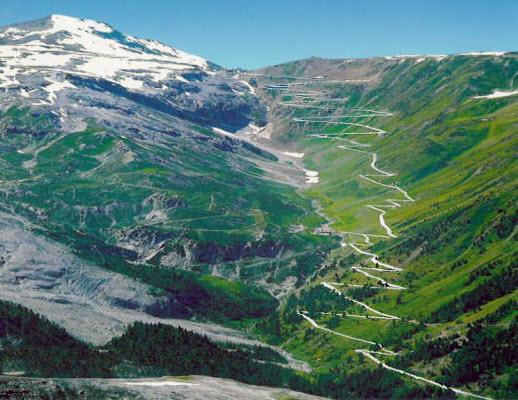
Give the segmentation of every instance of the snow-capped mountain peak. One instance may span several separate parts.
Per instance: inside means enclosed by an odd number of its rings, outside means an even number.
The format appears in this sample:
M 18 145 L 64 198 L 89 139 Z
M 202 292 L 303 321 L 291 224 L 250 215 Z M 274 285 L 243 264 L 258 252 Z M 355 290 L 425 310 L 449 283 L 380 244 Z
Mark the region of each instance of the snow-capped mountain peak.
M 227 75 L 225 71 L 201 58 L 187 53 L 154 40 L 147 40 L 124 34 L 105 23 L 60 15 L 53 15 L 47 18 L 0 28 L 0 109 L 6 109 L 14 104 L 19 107 L 27 107 L 53 116 L 56 126 L 68 132 L 84 129 L 87 121 L 94 119 L 101 125 L 119 128 L 128 131 L 135 131 L 134 113 L 159 113 L 176 118 L 175 126 L 181 119 L 234 132 L 243 128 L 263 114 L 264 108 L 248 83 Z M 156 133 L 156 123 L 140 126 L 139 135 L 150 137 Z
M 86 33 L 103 32 L 107 33 L 113 31 L 113 28 L 106 24 L 91 20 L 82 19 L 60 15 L 52 15 L 43 19 L 26 23 L 11 25 L 1 30 L 0 39 L 15 40 L 25 39 L 29 36 L 39 34 L 44 37 L 59 32 L 66 32 L 73 34 L 80 35 Z
M 21 24 L 11 25 L 0 29 L 0 87 L 6 88 L 15 87 L 20 83 L 19 76 L 49 70 L 88 76 L 112 81 L 131 90 L 142 90 L 162 87 L 167 80 L 175 79 L 180 71 L 196 69 L 209 70 L 207 61 L 156 41 L 139 39 L 133 36 L 123 34 L 104 23 L 60 15 L 53 15 L 44 19 Z
M 113 28 L 106 23 L 98 22 L 93 20 L 85 19 L 81 19 L 74 17 L 67 16 L 54 14 L 46 18 L 52 22 L 52 28 L 56 31 L 83 32 L 112 32 Z

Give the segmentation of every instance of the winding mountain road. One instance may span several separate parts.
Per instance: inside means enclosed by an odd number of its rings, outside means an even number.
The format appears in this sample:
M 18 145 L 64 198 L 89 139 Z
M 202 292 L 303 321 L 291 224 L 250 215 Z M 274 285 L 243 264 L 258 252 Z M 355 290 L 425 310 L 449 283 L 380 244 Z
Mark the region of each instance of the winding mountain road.
M 403 198 L 385 198 L 381 204 L 365 204 L 366 207 L 379 213 L 379 223 L 387 235 L 348 231 L 339 232 L 330 227 L 335 222 L 321 210 L 320 206 L 316 206 L 317 213 L 326 219 L 327 223 L 314 233 L 333 233 L 341 237 L 341 247 L 348 247 L 360 255 L 366 256 L 373 267 L 355 266 L 350 269 L 378 282 L 378 286 L 369 286 L 374 289 L 405 290 L 405 287 L 389 282 L 381 277 L 370 273 L 372 271 L 379 273 L 400 273 L 403 269 L 380 260 L 377 254 L 359 248 L 372 245 L 371 238 L 393 238 L 398 237 L 384 219 L 388 209 L 400 208 L 403 204 L 416 201 L 405 190 L 395 184 L 387 184 L 373 178 L 383 179 L 396 176 L 396 173 L 386 171 L 377 166 L 378 154 L 367 150 L 371 145 L 355 141 L 342 136 L 365 135 L 376 135 L 381 138 L 387 132 L 379 128 L 356 122 L 343 121 L 343 119 L 377 117 L 390 117 L 392 113 L 363 108 L 340 109 L 347 114 L 327 116 L 292 117 L 292 121 L 305 126 L 313 124 L 340 125 L 363 129 L 358 132 L 343 132 L 332 134 L 321 133 L 308 135 L 323 139 L 341 141 L 349 144 L 337 145 L 337 148 L 349 151 L 359 152 L 370 156 L 370 167 L 373 172 L 368 174 L 364 173 L 357 176 L 361 179 L 389 190 L 397 192 Z M 490 398 L 471 393 L 436 382 L 386 364 L 379 356 L 397 356 L 397 353 L 384 347 L 379 343 L 335 331 L 319 324 L 309 316 L 307 311 L 296 312 L 314 328 L 342 338 L 375 347 L 376 351 L 365 347 L 354 350 L 381 367 L 420 382 L 435 386 L 445 390 L 450 390 L 459 395 L 489 400 Z M 295 85 L 288 83 L 280 90 L 294 93 L 296 101 L 280 101 L 280 105 L 291 109 L 324 110 L 331 112 L 338 109 L 320 103 L 345 103 L 347 99 L 325 98 L 324 92 L 292 89 Z M 410 323 L 420 323 L 417 321 L 404 319 L 398 316 L 384 313 L 340 291 L 336 286 L 356 287 L 359 285 L 325 282 L 321 282 L 321 285 L 334 293 L 363 308 L 372 315 L 363 315 L 344 313 L 320 312 L 327 315 L 337 315 L 342 317 L 378 320 L 400 320 Z M 321 79 L 294 76 L 286 77 L 280 76 L 256 75 L 271 78 L 284 78 L 308 80 L 314 83 L 332 83 Z M 353 237 L 360 237 L 364 240 L 360 242 L 353 241 Z

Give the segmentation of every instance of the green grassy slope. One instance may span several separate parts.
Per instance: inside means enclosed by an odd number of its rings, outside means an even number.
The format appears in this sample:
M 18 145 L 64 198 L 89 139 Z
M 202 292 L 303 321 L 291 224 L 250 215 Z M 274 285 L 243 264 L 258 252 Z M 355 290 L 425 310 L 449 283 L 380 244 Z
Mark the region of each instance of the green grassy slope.
M 499 57 L 479 57 L 457 56 L 441 60 L 427 59 L 418 63 L 414 59 L 386 62 L 378 80 L 371 84 L 320 84 L 310 87 L 315 90 L 325 90 L 348 101 L 338 105 L 331 115 L 344 115 L 352 106 L 390 112 L 391 117 L 363 117 L 342 119 L 383 129 L 387 132 L 383 137 L 343 136 L 358 129 L 326 124 L 313 124 L 304 128 L 295 124 L 277 140 L 297 144 L 295 148 L 306 153 L 305 165 L 320 172 L 320 183 L 307 191 L 306 195 L 320 200 L 325 213 L 335 220 L 335 229 L 373 234 L 387 234 L 378 221 L 379 213 L 364 206 L 383 203 L 386 198 L 403 199 L 401 193 L 371 183 L 357 175 L 372 173 L 369 154 L 336 148 L 344 141 L 308 137 L 312 133 L 336 134 L 371 146 L 369 150 L 378 153 L 378 168 L 398 174 L 393 177 L 377 177 L 378 182 L 402 186 L 415 200 L 387 212 L 384 219 L 398 237 L 375 241 L 370 249 L 382 260 L 405 269 L 400 273 L 383 273 L 383 278 L 408 290 L 352 290 L 343 285 L 340 290 L 382 312 L 399 316 L 404 320 L 366 320 L 318 314 L 323 311 L 369 314 L 364 308 L 343 301 L 321 286 L 299 293 L 285 303 L 279 319 L 262 326 L 284 339 L 287 348 L 312 362 L 316 368 L 345 377 L 348 372 L 373 367 L 368 361 L 359 363 L 356 342 L 314 330 L 294 313 L 296 309 L 309 310 L 318 322 L 336 331 L 376 342 L 403 353 L 398 359 L 382 357 L 390 365 L 402 365 L 409 371 L 446 384 L 497 397 L 510 398 L 517 393 L 513 377 L 517 367 L 514 360 L 498 355 L 500 350 L 494 350 L 497 362 L 486 362 L 469 352 L 485 341 L 494 343 L 499 334 L 505 346 L 512 346 L 508 338 L 517 332 L 510 301 L 517 296 L 516 254 L 516 190 L 518 171 L 515 156 L 518 145 L 518 96 L 495 99 L 473 99 L 472 96 L 489 94 L 496 90 L 517 90 L 518 58 L 514 55 Z M 377 282 L 351 270 L 351 266 L 366 262 L 365 258 L 347 247 L 332 254 L 315 285 L 323 281 L 376 286 Z M 449 351 L 414 357 L 415 352 L 424 352 L 422 344 L 434 343 L 444 337 L 447 343 L 461 343 Z M 306 64 L 285 65 L 283 72 L 297 75 L 316 68 L 310 59 Z M 285 119 L 316 114 L 308 109 L 290 111 L 275 109 Z M 479 372 L 459 374 L 466 367 Z M 474 328 L 485 334 L 474 334 Z
M 54 128 L 53 114 L 35 114 L 28 109 L 13 108 L 0 115 L 2 142 L 0 146 L 0 208 L 28 218 L 39 233 L 65 244 L 78 255 L 100 266 L 134 277 L 173 294 L 185 308 L 184 316 L 193 314 L 216 319 L 236 319 L 266 315 L 278 304 L 266 291 L 255 287 L 260 283 L 280 284 L 291 275 L 300 286 L 323 257 L 314 250 L 322 245 L 322 253 L 334 240 L 316 237 L 307 233 L 291 233 L 290 226 L 302 224 L 310 228 L 321 221 L 311 210 L 311 203 L 292 188 L 273 182 L 253 163 L 253 159 L 272 160 L 273 156 L 194 125 L 192 135 L 171 133 L 163 136 L 160 142 L 143 142 L 129 138 L 125 133 L 99 127 L 91 120 L 87 130 L 66 134 Z M 246 282 L 231 281 L 208 275 L 214 272 L 223 277 Z

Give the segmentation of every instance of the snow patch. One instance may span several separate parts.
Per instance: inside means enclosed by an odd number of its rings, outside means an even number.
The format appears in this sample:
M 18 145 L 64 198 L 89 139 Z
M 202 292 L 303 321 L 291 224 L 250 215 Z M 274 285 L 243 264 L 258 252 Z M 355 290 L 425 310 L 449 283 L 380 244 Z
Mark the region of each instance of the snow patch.
M 80 19 L 63 15 L 56 14 L 51 16 L 51 19 L 56 30 L 83 31 L 92 31 L 94 30 L 100 32 L 112 32 L 113 30 L 109 25 L 92 20 L 84 19 Z
M 416 63 L 419 63 L 427 59 L 436 59 L 434 60 L 440 61 L 448 56 L 446 55 L 394 55 L 392 56 L 387 56 L 383 57 L 384 59 L 389 60 L 397 60 L 412 59 L 416 59 Z
M 305 153 L 288 152 L 283 152 L 283 154 L 284 154 L 291 157 L 298 158 L 303 158 L 305 154 Z
M 216 127 L 212 127 L 212 131 L 221 135 L 232 137 L 235 137 L 235 135 L 229 132 L 222 129 Z
M 138 90 L 143 88 L 144 82 L 140 80 L 134 79 L 133 77 L 129 76 L 125 76 L 124 78 L 120 79 L 118 83 L 125 87 L 125 88 L 130 89 Z
M 49 104 L 54 104 L 57 98 L 56 92 L 58 92 L 63 89 L 69 88 L 72 89 L 76 88 L 76 86 L 72 84 L 65 80 L 63 81 L 57 81 L 48 79 L 49 82 L 51 82 L 50 85 L 43 87 L 43 90 L 47 91 L 49 93 L 48 98 L 48 99 Z
M 488 95 L 474 96 L 473 99 L 489 99 L 502 98 L 511 96 L 516 95 L 518 94 L 518 90 L 510 91 L 503 91 L 495 90 L 494 92 Z
M 506 54 L 507 52 L 494 52 L 488 51 L 490 52 L 472 52 L 460 53 L 460 55 L 469 56 L 502 56 Z
M 18 85 L 19 83 L 20 82 L 16 79 L 16 75 L 18 71 L 18 70 L 6 64 L 3 68 L 4 69 L 0 69 L 0 87 L 8 89 L 7 88 L 10 86 Z M 0 54 L 0 60 L 1 58 L 1 52 Z
M 305 183 L 310 184 L 320 183 L 319 182 L 319 171 L 305 170 L 304 171 L 306 178 L 306 179 Z

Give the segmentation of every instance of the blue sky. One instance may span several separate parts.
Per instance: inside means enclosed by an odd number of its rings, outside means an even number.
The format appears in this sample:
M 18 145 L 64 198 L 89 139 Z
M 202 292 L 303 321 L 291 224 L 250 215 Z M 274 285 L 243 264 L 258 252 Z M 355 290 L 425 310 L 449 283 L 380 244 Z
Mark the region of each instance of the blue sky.
M 253 68 L 311 56 L 335 58 L 347 58 L 397 54 L 446 54 L 469 51 L 518 51 L 518 0 L 273 0 L 35 0 L 1 0 L 0 25 L 30 20 L 53 14 L 62 14 L 105 21 L 123 32 L 146 38 L 152 38 L 204 57 L 223 66 Z

